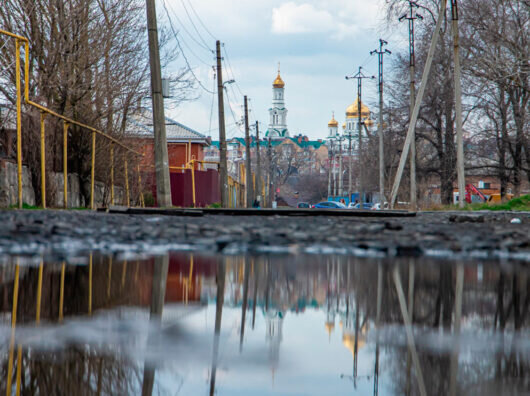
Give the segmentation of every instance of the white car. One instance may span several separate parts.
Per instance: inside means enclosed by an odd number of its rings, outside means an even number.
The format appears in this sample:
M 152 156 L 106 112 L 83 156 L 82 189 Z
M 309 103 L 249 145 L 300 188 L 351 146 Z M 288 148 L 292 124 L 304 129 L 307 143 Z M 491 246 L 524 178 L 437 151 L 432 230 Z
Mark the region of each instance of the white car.
M 371 210 L 385 210 L 389 208 L 388 202 L 386 202 L 382 204 L 381 203 L 377 203 L 372 206 Z

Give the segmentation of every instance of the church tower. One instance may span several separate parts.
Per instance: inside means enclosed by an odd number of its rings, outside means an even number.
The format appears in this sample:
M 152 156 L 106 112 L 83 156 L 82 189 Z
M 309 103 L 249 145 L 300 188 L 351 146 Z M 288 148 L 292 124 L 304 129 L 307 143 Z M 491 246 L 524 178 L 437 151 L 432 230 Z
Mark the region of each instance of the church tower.
M 284 96 L 285 84 L 280 75 L 280 69 L 278 64 L 278 73 L 276 78 L 273 83 L 273 97 L 272 106 L 269 110 L 270 119 L 267 132 L 266 133 L 266 137 L 275 140 L 283 139 L 289 136 L 286 119 L 287 115 L 287 110 L 285 107 Z

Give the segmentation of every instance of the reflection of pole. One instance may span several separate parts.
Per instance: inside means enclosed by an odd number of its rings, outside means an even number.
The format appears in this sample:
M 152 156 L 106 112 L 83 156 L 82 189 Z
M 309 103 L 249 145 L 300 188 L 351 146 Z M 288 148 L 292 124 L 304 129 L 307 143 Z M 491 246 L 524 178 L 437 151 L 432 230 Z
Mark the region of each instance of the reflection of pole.
M 163 307 L 166 291 L 169 261 L 169 256 L 167 255 L 155 257 L 154 262 L 152 285 L 152 290 L 150 312 L 150 322 L 156 326 L 160 326 L 161 322 Z M 147 362 L 144 365 L 143 381 L 142 386 L 142 396 L 151 396 L 153 390 L 155 375 L 155 367 Z
M 456 395 L 456 379 L 458 368 L 458 359 L 460 343 L 460 331 L 462 308 L 463 283 L 464 281 L 464 271 L 462 263 L 459 263 L 457 267 L 456 279 L 455 302 L 455 312 L 454 333 L 455 343 L 451 357 L 450 390 L 449 395 L 453 396 Z
M 218 263 L 217 284 L 217 288 L 216 311 L 215 321 L 214 340 L 213 350 L 212 365 L 210 385 L 210 396 L 213 396 L 215 392 L 215 384 L 217 363 L 219 348 L 220 329 L 221 327 L 222 311 L 224 302 L 225 280 L 226 271 L 225 266 L 226 265 L 224 260 L 222 260 Z
M 356 310 L 355 315 L 355 333 L 354 354 L 354 369 L 353 373 L 354 385 L 356 385 L 357 373 L 358 351 L 358 344 L 359 322 L 359 304 L 356 298 L 355 305 Z
M 380 322 L 382 299 L 382 295 L 383 271 L 381 262 L 379 262 L 378 265 L 377 291 L 377 297 L 376 320 L 376 354 L 375 358 L 374 381 L 374 396 L 378 396 L 378 387 L 379 365 L 379 340 Z
M 241 323 L 240 336 L 240 352 L 242 351 L 242 347 L 243 343 L 244 333 L 246 318 L 246 313 L 248 302 L 248 292 L 250 272 L 250 260 L 246 255 L 245 259 L 244 276 L 243 292 L 242 313 Z
M 17 263 L 15 267 L 15 273 L 13 289 L 12 315 L 11 320 L 11 337 L 10 341 L 8 362 L 7 377 L 6 395 L 9 396 L 11 395 L 12 380 L 13 360 L 15 339 L 15 332 L 17 316 L 18 297 L 19 285 L 19 263 L 17 258 Z
M 421 396 L 426 396 L 427 394 L 424 382 L 421 368 L 417 352 L 414 341 L 414 336 L 412 330 L 411 320 L 406 306 L 405 296 L 403 290 L 400 277 L 399 271 L 397 266 L 395 266 L 393 272 L 393 276 L 396 289 L 398 296 L 399 303 L 401 311 L 404 321 L 406 333 L 410 351 L 416 371 L 416 375 L 418 383 L 419 390 Z
M 408 311 L 412 322 L 414 319 L 414 291 L 415 269 L 414 262 L 411 260 L 409 263 L 409 274 L 408 297 Z M 407 396 L 410 395 L 411 389 L 411 363 L 412 365 L 410 350 L 407 353 L 407 364 L 406 368 L 407 372 L 406 385 L 406 390 L 405 392 Z
M 252 325 L 252 329 L 254 329 L 255 323 L 255 318 L 257 302 L 257 296 L 258 282 L 260 266 L 260 262 L 258 260 L 255 264 L 254 281 L 253 302 L 253 308 Z
M 40 322 L 41 304 L 42 289 L 43 271 L 43 262 L 41 259 L 41 262 L 39 266 L 38 279 L 37 295 L 36 308 L 36 323 L 38 326 Z

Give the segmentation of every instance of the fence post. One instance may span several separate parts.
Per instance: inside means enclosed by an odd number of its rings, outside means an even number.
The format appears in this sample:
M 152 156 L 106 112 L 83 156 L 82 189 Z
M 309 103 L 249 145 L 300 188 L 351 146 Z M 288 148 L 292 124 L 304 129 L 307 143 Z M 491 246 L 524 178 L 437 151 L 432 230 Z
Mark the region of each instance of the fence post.
M 195 181 L 195 160 L 191 160 L 191 167 L 192 185 L 192 191 L 193 207 L 196 207 L 196 200 Z
M 111 201 L 111 205 L 114 205 L 114 143 L 111 143 L 110 154 L 111 167 L 110 174 L 111 186 L 110 184 Z
M 126 206 L 129 207 L 130 207 L 130 194 L 129 190 L 128 171 L 128 163 L 126 154 L 125 153 L 124 168 L 125 174 L 125 178 L 126 198 Z
M 95 162 L 96 140 L 96 132 L 92 130 L 92 151 L 91 156 L 92 154 L 91 163 L 91 204 L 90 206 L 93 211 L 94 209 L 94 200 L 95 178 Z
M 67 195 L 68 191 L 67 182 L 68 182 L 67 167 L 67 151 L 68 133 L 69 123 L 65 121 L 63 124 L 63 190 L 64 198 L 63 196 L 64 209 L 67 209 L 68 205 L 68 199 Z
M 46 176 L 45 153 L 45 114 L 42 110 L 40 113 L 41 139 L 41 143 L 40 141 L 41 147 L 40 153 L 41 159 L 41 197 L 42 205 L 43 209 L 46 209 Z

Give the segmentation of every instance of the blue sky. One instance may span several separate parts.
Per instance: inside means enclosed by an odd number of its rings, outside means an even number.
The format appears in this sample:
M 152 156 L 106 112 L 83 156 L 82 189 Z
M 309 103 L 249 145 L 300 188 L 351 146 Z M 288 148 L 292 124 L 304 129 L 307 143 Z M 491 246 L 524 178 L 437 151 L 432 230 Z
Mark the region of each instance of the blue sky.
M 215 48 L 214 38 L 202 27 L 201 21 L 214 37 L 224 42 L 226 50 L 224 80 L 235 78 L 237 85 L 232 84 L 225 99 L 227 136 L 242 136 L 243 132 L 235 123 L 242 115 L 243 93 L 250 97 L 251 123 L 258 119 L 262 131 L 266 131 L 272 92 L 272 82 L 276 76 L 277 64 L 281 61 L 281 74 L 285 84 L 286 106 L 289 110 L 287 121 L 291 135 L 302 133 L 314 139 L 325 138 L 329 121 L 334 110 L 337 121 L 344 122 L 344 110 L 356 98 L 356 81 L 345 81 L 345 76 L 356 73 L 359 66 L 363 66 L 367 75 L 377 75 L 377 59 L 368 52 L 377 48 L 380 37 L 390 42 L 388 48 L 394 51 L 407 47 L 407 25 L 397 23 L 387 26 L 383 13 L 384 0 L 329 0 L 325 2 L 310 0 L 291 1 L 273 0 L 191 0 L 178 0 L 165 0 L 175 27 L 179 30 L 184 52 L 198 78 L 211 91 L 214 83 L 211 67 L 215 61 L 212 54 L 204 47 Z M 217 104 L 216 97 L 199 88 L 200 98 L 168 111 L 169 115 L 188 126 L 217 140 L 218 135 Z M 376 112 L 377 85 L 375 81 L 365 81 L 362 100 Z M 185 65 L 182 56 L 170 66 L 169 70 Z M 157 3 L 159 14 L 164 15 L 162 0 Z M 230 101 L 234 117 L 226 101 Z

